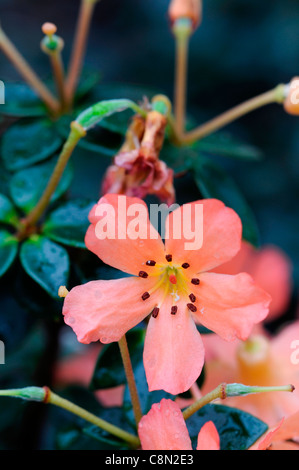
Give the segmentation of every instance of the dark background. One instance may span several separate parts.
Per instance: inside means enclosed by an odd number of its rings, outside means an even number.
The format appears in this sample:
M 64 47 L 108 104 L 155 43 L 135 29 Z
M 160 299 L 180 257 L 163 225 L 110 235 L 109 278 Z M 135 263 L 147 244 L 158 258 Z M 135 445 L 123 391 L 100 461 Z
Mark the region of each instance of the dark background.
M 192 37 L 190 47 L 188 105 L 189 113 L 200 122 L 241 102 L 274 87 L 278 82 L 286 83 L 298 73 L 299 55 L 299 0 L 204 0 L 203 23 Z M 258 147 L 265 153 L 263 163 L 227 162 L 246 196 L 256 215 L 260 227 L 263 243 L 275 243 L 284 249 L 293 260 L 296 284 L 299 280 L 298 216 L 299 140 L 299 119 L 287 115 L 280 106 L 271 105 L 243 118 L 226 129 Z M 167 18 L 168 0 L 102 0 L 96 5 L 86 59 L 86 66 L 101 70 L 103 83 L 118 82 L 149 86 L 172 97 L 173 85 L 174 45 Z M 36 70 L 45 76 L 49 73 L 47 58 L 40 52 L 39 43 L 42 37 L 40 27 L 45 20 L 57 23 L 58 33 L 65 39 L 64 59 L 68 61 L 79 4 L 78 0 L 0 0 L 1 22 L 6 32 Z M 5 58 L 0 54 L 0 79 L 5 80 L 18 80 L 19 76 Z M 93 186 L 89 180 L 88 189 Z
M 204 0 L 203 23 L 193 36 L 190 45 L 189 68 L 188 113 L 199 123 L 237 104 L 272 88 L 279 83 L 288 83 L 292 77 L 299 75 L 299 0 Z M 270 105 L 241 119 L 227 128 L 232 134 L 260 148 L 265 156 L 261 162 L 250 162 L 222 159 L 221 163 L 229 169 L 245 195 L 256 216 L 260 230 L 262 244 L 271 243 L 280 246 L 291 258 L 294 268 L 294 299 L 291 309 L 296 309 L 299 280 L 299 204 L 299 117 L 288 116 L 280 105 Z M 96 5 L 85 63 L 87 67 L 101 71 L 103 84 L 114 82 L 152 88 L 173 98 L 174 43 L 167 17 L 168 0 L 102 0 Z M 0 21 L 4 30 L 38 73 L 45 77 L 49 74 L 48 58 L 40 51 L 39 44 L 42 38 L 41 25 L 46 21 L 54 22 L 65 41 L 63 56 L 67 64 L 70 53 L 80 0 L 0 0 Z M 3 400 L 0 412 L 0 448 L 32 448 L 40 441 L 39 430 L 44 408 L 24 407 L 23 403 Z M 32 322 L 30 315 L 26 316 L 14 297 L 2 295 L 1 310 L 6 315 L 1 330 L 4 336 L 13 338 L 5 344 L 8 350 L 23 338 L 27 325 Z M 97 200 L 101 176 L 97 154 L 86 154 L 86 171 L 82 171 L 82 149 L 80 155 L 81 162 L 80 171 L 75 171 L 74 192 Z M 1 376 L 1 387 L 30 385 L 26 381 L 31 372 L 30 365 L 44 340 L 43 336 L 33 333 L 33 337 L 28 337 L 29 359 L 23 365 L 19 355 L 15 357 L 16 368 L 13 382 Z M 0 79 L 5 82 L 19 80 L 19 75 L 5 57 L 0 53 Z M 43 434 L 48 436 L 54 433 L 52 424 L 48 424 Z M 9 276 L 5 285 L 0 283 L 0 294 L 6 293 Z M 57 345 L 52 342 L 46 352 L 49 357 Z M 49 327 L 55 337 L 55 324 L 50 323 Z M 38 373 L 47 384 L 47 374 Z M 106 166 L 111 162 L 107 156 L 106 161 Z M 22 298 L 21 288 L 17 298 Z M 181 185 L 180 191 L 188 190 Z

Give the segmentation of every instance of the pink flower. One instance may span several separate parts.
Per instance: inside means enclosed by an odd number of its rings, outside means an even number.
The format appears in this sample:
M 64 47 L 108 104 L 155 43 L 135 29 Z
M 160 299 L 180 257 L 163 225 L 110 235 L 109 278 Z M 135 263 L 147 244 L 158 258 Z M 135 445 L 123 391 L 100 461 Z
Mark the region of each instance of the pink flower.
M 167 121 L 163 115 L 155 111 L 152 111 L 148 113 L 145 123 L 141 116 L 136 116 L 128 130 L 126 137 L 125 142 L 117 155 L 115 156 L 113 165 L 109 166 L 106 172 L 102 186 L 102 194 L 111 193 L 143 198 L 148 195 L 155 195 L 162 201 L 170 205 L 175 201 L 175 192 L 173 184 L 173 170 L 167 167 L 166 163 L 159 159 L 159 154 L 163 144 L 165 128 Z
M 138 428 L 138 433 L 140 438 L 142 450 L 192 450 L 191 441 L 183 415 L 178 405 L 170 399 L 163 399 L 159 404 L 154 404 L 149 412 L 140 420 Z M 208 421 L 201 429 L 198 435 L 197 450 L 220 450 L 220 439 L 216 428 L 212 421 Z
M 246 385 L 269 386 L 288 384 L 294 385 L 295 389 L 293 393 L 271 392 L 265 394 L 257 394 L 240 397 L 228 398 L 225 403 L 226 405 L 239 408 L 252 414 L 264 421 L 271 427 L 284 417 L 288 417 L 299 409 L 299 368 L 298 364 L 299 352 L 299 320 L 286 326 L 274 338 L 258 335 L 253 335 L 245 342 L 226 343 L 215 335 L 205 335 L 204 344 L 209 357 L 205 365 L 205 381 L 200 391 L 204 394 L 214 388 L 221 382 L 234 383 L 242 383 Z
M 230 274 L 236 274 L 243 271 L 249 273 L 260 287 L 261 287 L 271 295 L 272 299 L 267 320 L 272 320 L 285 313 L 291 299 L 292 285 L 292 263 L 285 253 L 276 246 L 268 245 L 263 246 L 259 251 L 243 240 L 241 249 L 233 259 L 216 269 L 216 272 Z
M 150 222 L 145 203 L 139 199 L 109 194 L 100 200 L 90 213 L 90 225 L 85 238 L 86 247 L 107 264 L 134 276 L 110 281 L 92 281 L 72 289 L 65 298 L 63 309 L 64 321 L 73 328 L 80 342 L 87 343 L 100 340 L 103 344 L 118 341 L 124 334 L 151 314 L 147 328 L 144 351 L 144 365 L 150 391 L 162 389 L 175 395 L 189 389 L 201 373 L 204 361 L 204 349 L 201 337 L 196 327 L 196 323 L 202 324 L 229 342 L 237 338 L 244 340 L 249 336 L 254 325 L 266 317 L 271 297 L 257 285 L 248 274 L 242 273 L 234 276 L 206 272 L 232 258 L 240 248 L 242 227 L 238 215 L 219 200 L 203 200 L 184 205 L 169 214 L 166 220 L 165 244 Z M 203 246 L 199 249 L 185 249 L 191 239 L 185 238 L 183 218 L 185 213 L 195 214 L 199 203 L 203 208 Z M 134 236 L 136 206 L 143 209 L 142 228 L 144 239 L 123 235 L 131 230 Z M 117 230 L 115 238 L 102 237 L 103 233 L 98 230 L 110 221 Z M 181 219 L 181 236 L 178 240 L 171 235 L 179 229 L 176 222 Z M 135 214 L 123 220 L 122 202 L 126 205 L 126 214 Z M 107 207 L 113 209 L 113 217 L 107 217 Z M 96 215 L 102 212 L 103 206 L 106 212 L 102 215 Z
M 258 440 L 249 450 L 299 450 L 299 446 L 298 442 L 299 436 L 299 411 L 298 411 L 285 419 L 284 418 L 269 431 Z

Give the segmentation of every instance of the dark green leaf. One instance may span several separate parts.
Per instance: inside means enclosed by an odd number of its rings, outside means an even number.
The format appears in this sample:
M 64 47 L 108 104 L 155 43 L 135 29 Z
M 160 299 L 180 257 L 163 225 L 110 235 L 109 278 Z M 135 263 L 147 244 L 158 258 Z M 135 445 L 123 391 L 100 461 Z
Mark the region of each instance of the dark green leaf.
M 160 157 L 165 163 L 177 173 L 184 172 L 190 169 L 192 165 L 194 160 L 198 157 L 198 151 L 191 147 L 182 147 L 176 146 L 166 142 L 162 149 Z
M 196 147 L 199 151 L 206 153 L 222 156 L 245 160 L 258 160 L 263 156 L 260 150 L 253 146 L 239 141 L 236 138 L 224 133 L 215 133 L 197 142 Z
M 215 163 L 207 159 L 200 156 L 194 165 L 194 173 L 196 183 L 201 193 L 204 198 L 215 198 L 221 200 L 229 207 L 235 210 L 241 218 L 243 226 L 243 238 L 255 246 L 258 246 L 259 242 L 259 234 L 256 221 L 254 216 L 244 197 L 237 186 L 233 179 L 227 174 L 225 170 Z
M 140 400 L 141 408 L 144 415 L 150 410 L 152 405 L 159 402 L 164 398 L 174 399 L 173 395 L 161 390 L 150 392 L 148 390 L 148 386 L 144 369 L 143 363 L 142 359 L 134 370 L 134 373 L 139 396 Z M 123 405 L 124 411 L 127 419 L 133 428 L 135 428 L 135 420 L 133 412 L 131 399 L 129 390 L 127 386 L 126 386 L 124 394 Z
M 66 285 L 68 280 L 69 268 L 70 263 L 68 253 L 64 248 L 43 236 L 35 235 L 24 242 L 21 248 L 20 256 L 21 262 L 27 274 L 33 279 L 54 298 L 58 298 L 58 290 L 61 285 Z
M 94 202 L 79 199 L 77 200 L 72 200 L 65 203 L 60 206 L 55 210 L 51 212 L 43 227 L 43 233 L 48 237 L 55 241 L 62 243 L 66 245 L 73 246 L 81 248 L 85 248 L 84 238 L 89 225 L 88 216 L 89 213 L 94 204 Z
M 7 197 L 2 194 L 0 194 L 0 222 L 11 225 L 16 226 L 18 225 L 18 215 L 15 209 L 15 208 L 11 202 Z
M 4 230 L 0 230 L 0 276 L 2 276 L 9 268 L 13 262 L 17 254 L 18 250 L 18 240 L 11 235 L 8 231 Z
M 100 81 L 101 77 L 101 74 L 97 71 L 91 71 L 83 70 L 81 74 L 80 81 L 76 89 L 75 96 L 75 102 L 80 101 L 87 96 Z
M 33 164 L 44 160 L 55 153 L 62 144 L 62 140 L 53 124 L 48 120 L 33 120 L 23 119 L 9 127 L 3 135 L 1 149 L 3 162 L 6 168 L 11 171 L 16 171 L 27 167 Z
M 116 343 L 110 343 L 112 344 L 105 345 L 100 354 L 97 361 L 91 382 L 90 387 L 93 390 L 109 388 L 117 386 L 126 383 L 126 378 L 118 344 Z M 133 369 L 142 360 L 143 348 L 145 333 L 143 329 L 137 328 L 139 329 L 134 329 L 128 332 L 126 336 L 130 353 Z
M 96 426 L 88 426 L 83 429 L 83 432 L 92 438 L 98 441 L 102 444 L 103 448 L 107 450 L 112 449 L 124 450 L 130 448 L 128 443 L 114 436 L 100 428 Z M 100 412 L 99 417 L 112 424 L 130 433 L 131 433 L 131 429 L 126 419 L 122 408 L 114 407 L 109 408 L 103 408 Z
M 25 212 L 28 212 L 34 208 L 41 196 L 49 180 L 57 161 L 57 156 L 49 161 L 21 170 L 14 174 L 10 182 L 10 193 L 15 205 Z M 66 168 L 54 194 L 53 195 L 51 201 L 53 202 L 63 195 L 70 185 L 73 174 L 72 167 L 69 162 Z
M 196 413 L 186 420 L 187 427 L 192 441 L 192 445 L 195 450 L 196 446 L 198 433 L 203 425 L 208 421 L 212 421 L 215 425 L 220 436 L 220 444 L 221 450 L 245 450 L 254 444 L 259 437 L 267 431 L 268 427 L 265 423 L 248 413 L 238 409 L 216 404 L 205 406 Z
M 29 86 L 23 83 L 5 83 L 5 104 L 1 105 L 0 110 L 2 114 L 19 117 L 38 117 L 43 116 L 47 114 L 47 109 L 43 104 L 40 99 Z

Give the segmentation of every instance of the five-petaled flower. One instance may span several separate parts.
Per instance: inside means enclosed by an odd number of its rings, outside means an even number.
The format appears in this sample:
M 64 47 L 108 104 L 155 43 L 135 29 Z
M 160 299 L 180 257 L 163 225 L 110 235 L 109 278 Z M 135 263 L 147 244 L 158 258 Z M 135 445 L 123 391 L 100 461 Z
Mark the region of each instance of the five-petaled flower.
M 133 276 L 112 280 L 96 280 L 73 288 L 65 298 L 63 309 L 65 322 L 73 328 L 80 342 L 87 343 L 100 340 L 103 344 L 118 341 L 125 333 L 150 315 L 146 334 L 144 350 L 144 365 L 150 391 L 162 389 L 175 395 L 189 389 L 201 373 L 204 361 L 204 346 L 195 323 L 203 325 L 229 342 L 237 338 L 244 340 L 249 336 L 254 325 L 266 318 L 271 297 L 258 286 L 248 274 L 228 275 L 207 272 L 230 259 L 239 251 L 241 243 L 242 226 L 239 216 L 219 200 L 209 199 L 189 203 L 190 215 L 198 203 L 203 206 L 203 246 L 199 249 L 185 249 L 186 241 L 183 228 L 179 239 L 172 236 L 175 221 L 179 220 L 183 223 L 184 205 L 169 213 L 166 220 L 165 244 L 150 222 L 146 205 L 141 199 L 126 197 L 127 212 L 133 213 L 136 207 L 143 207 L 147 216 L 143 221 L 143 227 L 148 235 L 145 239 L 123 236 L 125 227 L 120 223 L 123 219 L 118 212 L 118 198 L 123 196 L 109 194 L 101 198 L 91 211 L 89 218 L 91 223 L 85 237 L 86 246 L 104 262 Z M 118 230 L 122 236 L 98 238 L 97 225 L 105 216 L 99 208 L 108 204 L 113 207 Z M 125 218 L 127 225 L 134 220 L 133 216 Z
M 142 450 L 192 450 L 191 440 L 188 431 L 183 415 L 177 403 L 169 399 L 162 399 L 160 403 L 155 403 L 147 414 L 140 421 L 138 427 L 138 433 L 140 438 Z M 220 450 L 220 438 L 217 430 L 212 421 L 208 421 L 202 427 L 198 435 L 197 444 L 197 450 Z

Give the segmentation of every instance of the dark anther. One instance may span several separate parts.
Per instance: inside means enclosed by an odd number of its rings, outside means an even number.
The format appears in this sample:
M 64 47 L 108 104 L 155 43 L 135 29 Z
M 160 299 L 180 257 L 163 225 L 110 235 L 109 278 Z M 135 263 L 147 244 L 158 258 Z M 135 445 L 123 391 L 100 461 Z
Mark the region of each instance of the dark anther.
M 173 261 L 172 260 L 172 256 L 173 255 L 169 254 L 165 256 L 166 260 L 169 262 Z
M 152 316 L 155 318 L 157 318 L 157 317 L 159 313 L 159 308 L 157 307 L 155 307 L 152 312 Z
M 139 273 L 139 277 L 143 278 L 147 278 L 148 276 L 148 274 L 144 271 L 140 271 Z
M 148 260 L 147 262 L 146 260 L 146 265 L 149 266 L 155 266 L 156 262 L 153 260 Z
M 191 283 L 195 285 L 199 285 L 200 284 L 200 280 L 197 278 L 193 278 L 192 280 L 191 278 Z
M 193 304 L 192 303 L 188 303 L 187 306 L 191 312 L 195 312 L 197 311 L 197 307 Z
M 178 307 L 176 306 L 172 306 L 171 309 L 171 314 L 174 315 L 177 313 Z
M 142 297 L 141 297 L 144 301 L 150 297 L 150 294 L 148 292 L 144 292 L 146 293 L 143 293 Z
M 196 300 L 196 298 L 194 294 L 192 292 L 189 296 L 189 297 L 192 303 L 193 301 L 193 304 Z
M 186 269 L 190 267 L 190 264 L 186 262 L 187 263 L 183 263 L 182 266 L 182 268 Z

